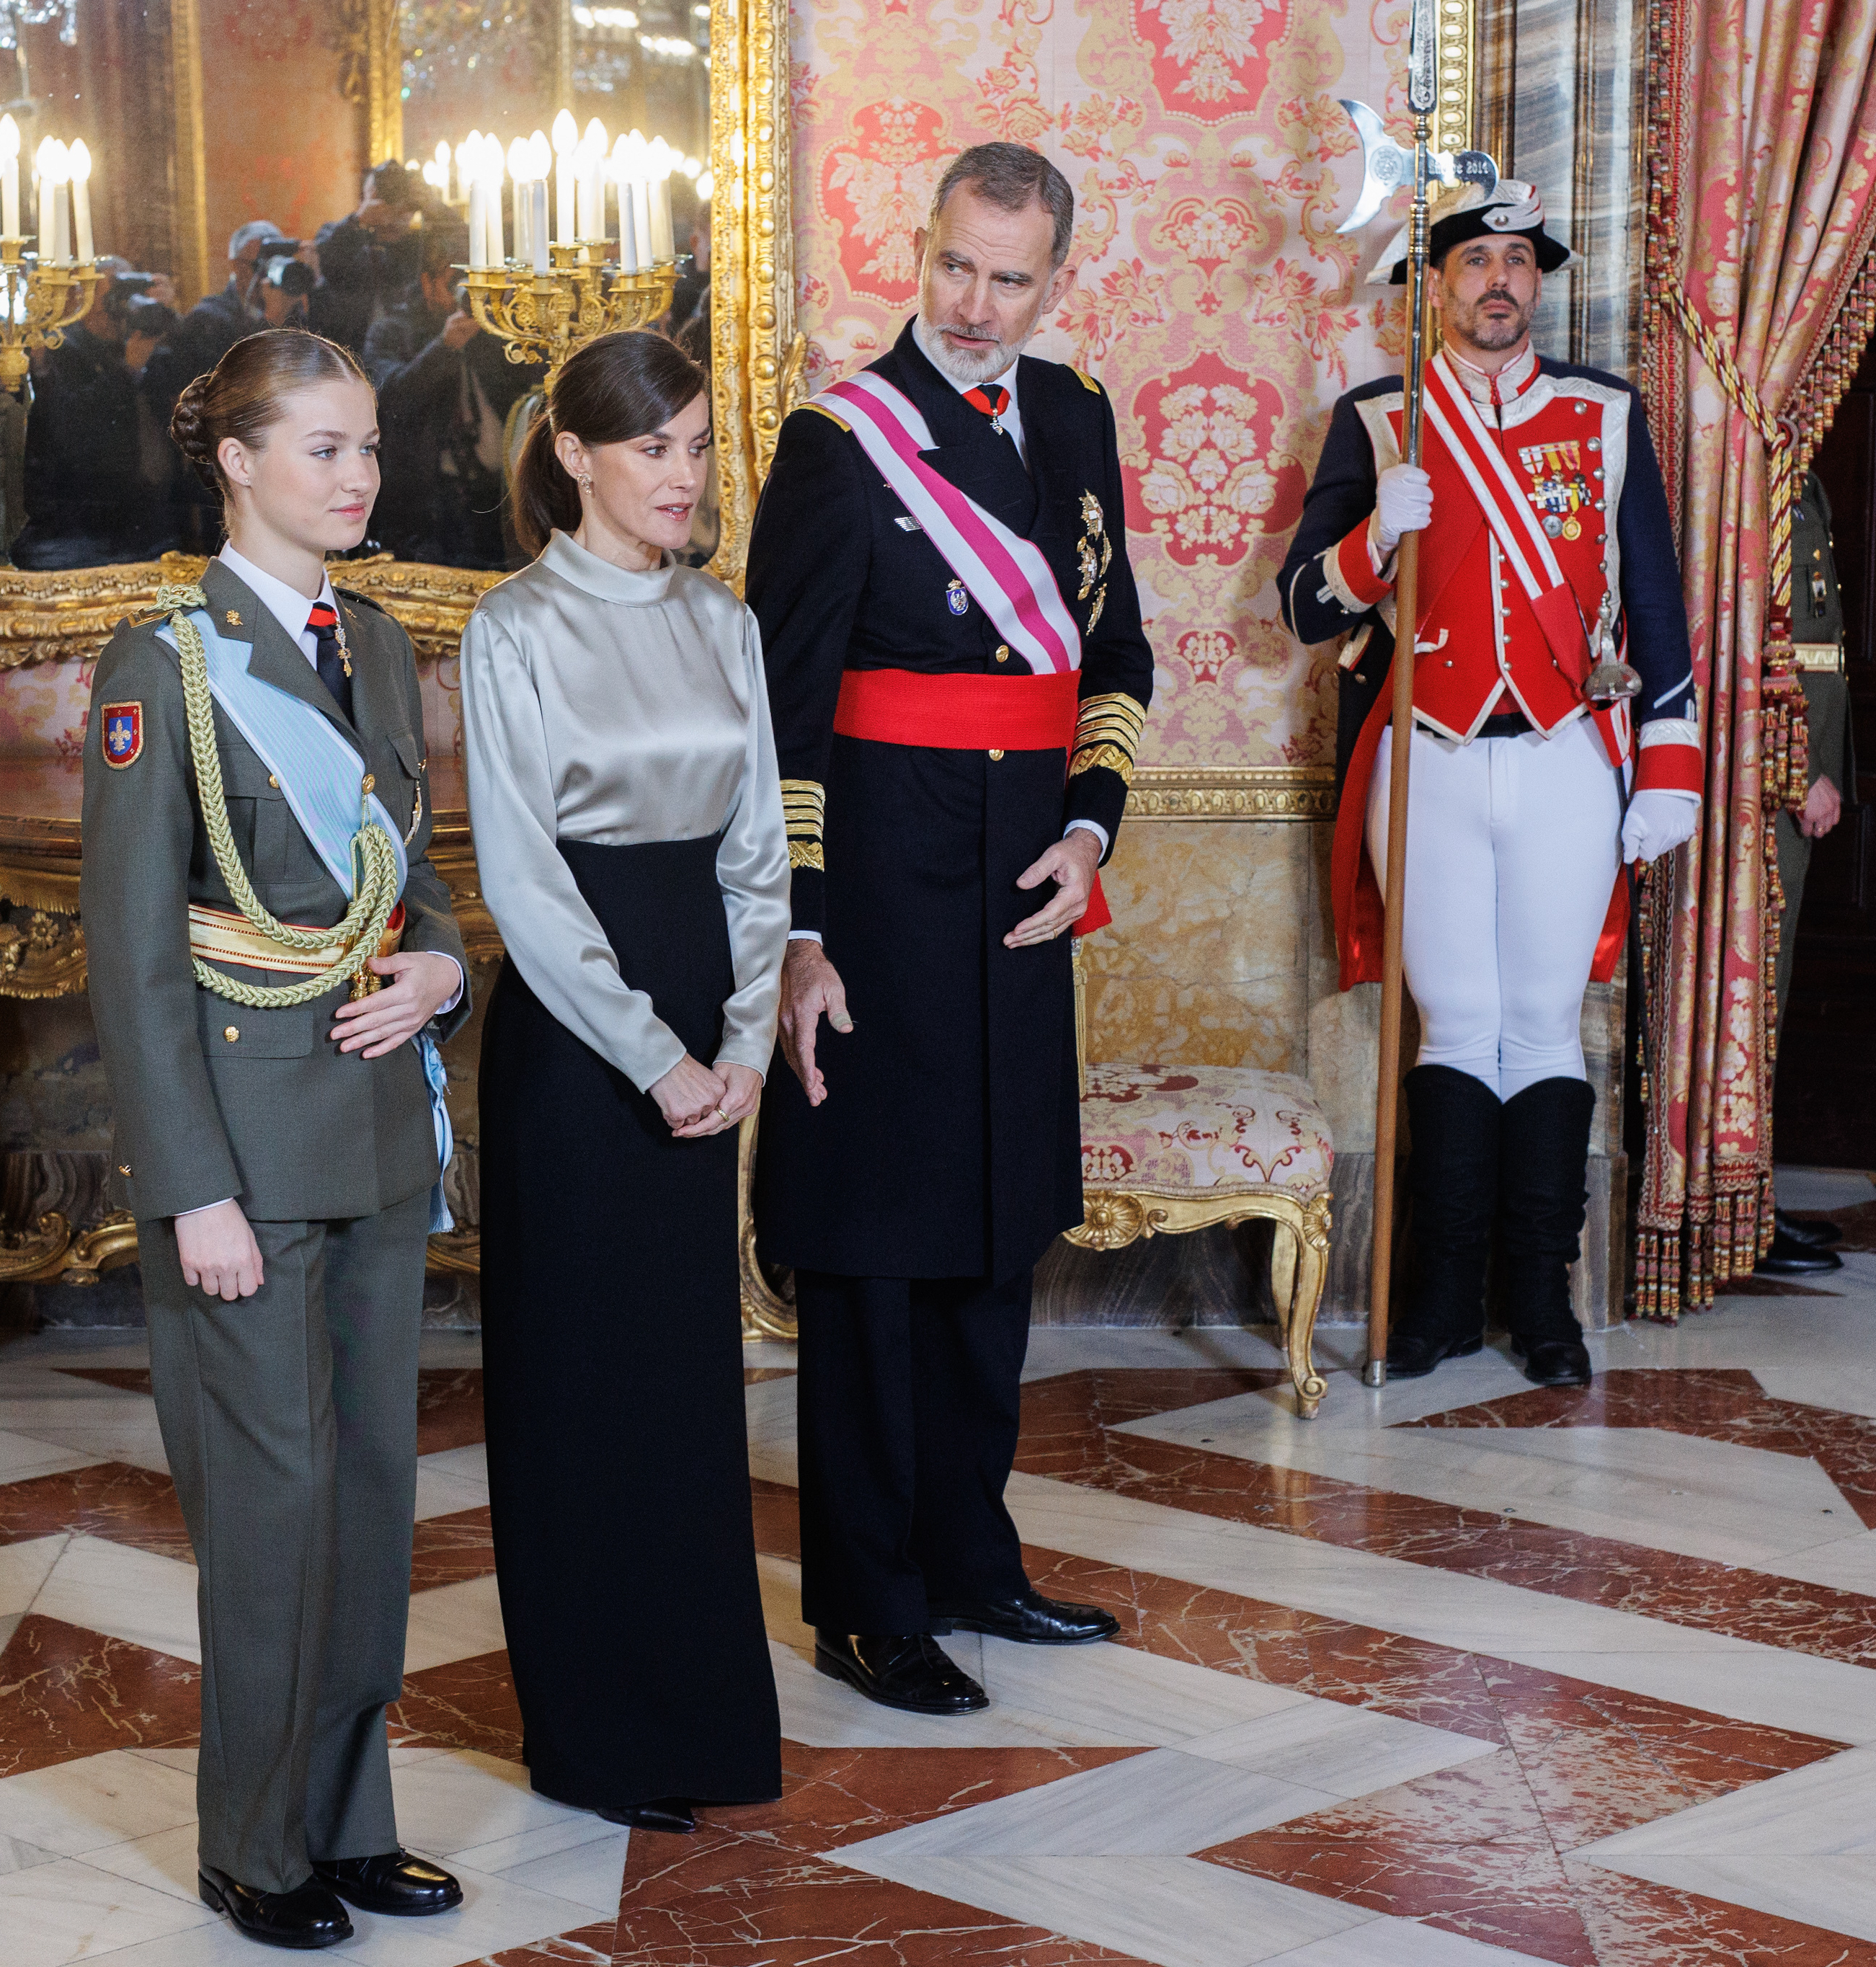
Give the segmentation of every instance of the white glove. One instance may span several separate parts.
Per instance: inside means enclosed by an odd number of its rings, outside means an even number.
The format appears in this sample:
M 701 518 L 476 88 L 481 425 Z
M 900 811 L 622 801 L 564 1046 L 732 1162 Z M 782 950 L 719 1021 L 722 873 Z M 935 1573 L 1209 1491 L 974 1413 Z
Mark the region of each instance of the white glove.
M 1662 854 L 1672 851 L 1693 835 L 1698 820 L 1700 800 L 1694 794 L 1674 790 L 1641 790 L 1632 795 L 1620 830 L 1623 861 L 1649 863 Z
M 1418 467 L 1398 463 L 1379 475 L 1376 516 L 1377 543 L 1384 555 L 1393 553 L 1404 533 L 1421 530 L 1429 523 L 1432 507 L 1432 493 L 1429 474 Z

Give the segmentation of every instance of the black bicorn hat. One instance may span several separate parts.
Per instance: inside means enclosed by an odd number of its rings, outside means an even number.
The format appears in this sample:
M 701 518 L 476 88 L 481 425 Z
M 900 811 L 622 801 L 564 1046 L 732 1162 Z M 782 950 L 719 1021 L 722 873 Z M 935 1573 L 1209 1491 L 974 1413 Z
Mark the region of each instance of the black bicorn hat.
M 1502 177 L 1488 195 L 1471 185 L 1465 186 L 1431 227 L 1429 236 L 1429 264 L 1436 264 L 1451 247 L 1480 236 L 1523 236 L 1532 243 L 1539 271 L 1548 275 L 1569 265 L 1573 257 L 1569 249 L 1545 231 L 1542 199 L 1530 183 Z M 1409 227 L 1403 226 L 1382 254 L 1367 279 L 1370 284 L 1405 285 L 1409 273 Z

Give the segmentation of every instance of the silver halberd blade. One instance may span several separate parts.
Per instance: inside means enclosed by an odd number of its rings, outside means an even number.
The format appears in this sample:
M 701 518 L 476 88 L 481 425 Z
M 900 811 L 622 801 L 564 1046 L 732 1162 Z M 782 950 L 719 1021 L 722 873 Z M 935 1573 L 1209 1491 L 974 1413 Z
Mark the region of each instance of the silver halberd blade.
M 1349 218 L 1336 229 L 1342 234 L 1358 231 L 1376 215 L 1397 189 L 1413 182 L 1414 152 L 1387 136 L 1378 115 L 1368 105 L 1355 99 L 1337 99 L 1354 124 L 1363 147 L 1364 173 L 1361 190 Z M 1468 151 L 1457 154 L 1432 152 L 1428 159 L 1429 175 L 1448 186 L 1477 186 L 1487 197 L 1497 187 L 1499 175 L 1494 160 L 1481 151 Z

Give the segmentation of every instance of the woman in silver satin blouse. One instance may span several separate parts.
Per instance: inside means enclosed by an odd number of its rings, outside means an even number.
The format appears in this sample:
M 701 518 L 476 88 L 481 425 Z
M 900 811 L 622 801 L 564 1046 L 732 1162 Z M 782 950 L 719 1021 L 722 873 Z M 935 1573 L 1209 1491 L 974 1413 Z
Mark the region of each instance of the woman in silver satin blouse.
M 589 343 L 560 370 L 521 454 L 513 492 L 518 534 L 539 557 L 483 598 L 463 637 L 462 690 L 471 816 L 482 890 L 508 951 L 485 1024 L 480 1077 L 482 1269 L 488 1459 L 498 1584 L 533 1786 L 544 1795 L 643 1829 L 690 1830 L 696 1804 L 765 1801 L 780 1794 L 779 1722 L 754 1559 L 743 1405 L 737 1251 L 737 1123 L 755 1109 L 771 1052 L 789 919 L 788 851 L 755 619 L 713 577 L 676 564 L 704 480 L 711 425 L 708 378 L 672 344 L 649 334 L 620 334 Z

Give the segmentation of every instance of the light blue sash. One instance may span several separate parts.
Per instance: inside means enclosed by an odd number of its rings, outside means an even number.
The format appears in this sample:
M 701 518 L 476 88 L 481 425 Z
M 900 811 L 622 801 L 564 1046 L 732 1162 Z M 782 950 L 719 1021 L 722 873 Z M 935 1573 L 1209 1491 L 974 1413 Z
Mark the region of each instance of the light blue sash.
M 364 761 L 328 718 L 302 699 L 250 673 L 250 645 L 221 637 L 206 610 L 193 610 L 189 617 L 202 638 L 211 693 L 224 713 L 274 777 L 306 837 L 350 903 L 356 887 L 352 841 L 360 829 L 360 803 L 392 843 L 398 867 L 400 899 L 408 878 L 408 864 L 400 829 L 375 793 L 363 794 Z M 447 1075 L 434 1039 L 427 1026 L 412 1040 L 419 1053 L 431 1110 L 438 1157 L 439 1178 L 432 1190 L 430 1227 L 433 1234 L 454 1227 L 440 1179 L 453 1154 L 453 1134 L 447 1106 Z M 173 647 L 175 637 L 166 626 L 157 632 Z

